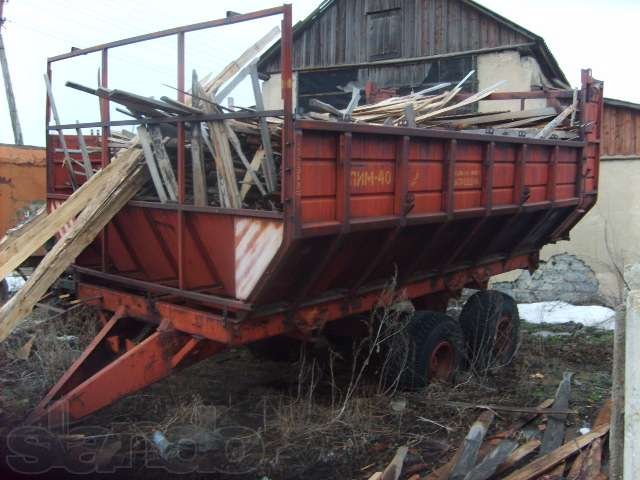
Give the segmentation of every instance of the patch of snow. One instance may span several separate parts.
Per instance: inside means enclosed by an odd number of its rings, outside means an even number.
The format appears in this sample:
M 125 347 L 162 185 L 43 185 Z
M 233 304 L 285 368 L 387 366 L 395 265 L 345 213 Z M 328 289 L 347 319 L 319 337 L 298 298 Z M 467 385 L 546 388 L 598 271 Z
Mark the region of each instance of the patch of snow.
M 540 330 L 542 331 L 537 331 L 531 334 L 534 336 L 538 336 L 544 338 L 556 337 L 563 336 L 569 336 L 572 334 L 568 332 L 555 332 L 544 330 Z
M 554 302 L 542 302 L 527 304 L 518 304 L 518 310 L 521 319 L 529 323 L 538 324 L 544 323 L 549 324 L 559 324 L 571 322 L 583 324 L 585 326 L 598 328 L 606 330 L 613 330 L 615 313 L 612 309 L 601 306 L 577 306 L 569 304 L 565 302 L 556 301 Z
M 20 289 L 25 283 L 24 279 L 22 277 L 18 276 L 10 276 L 5 279 L 7 283 L 8 287 L 9 293 L 14 293 Z

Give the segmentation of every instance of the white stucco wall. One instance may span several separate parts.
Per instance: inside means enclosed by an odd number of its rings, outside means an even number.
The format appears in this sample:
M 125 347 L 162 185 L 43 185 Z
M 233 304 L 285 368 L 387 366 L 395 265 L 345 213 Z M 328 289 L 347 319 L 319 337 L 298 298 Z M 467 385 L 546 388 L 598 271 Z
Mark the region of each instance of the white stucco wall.
M 568 252 L 578 256 L 592 267 L 600 283 L 600 291 L 603 296 L 613 299 L 621 296 L 622 286 L 618 270 L 623 271 L 627 267 L 640 261 L 640 191 L 637 187 L 640 183 L 640 158 L 620 160 L 601 160 L 598 199 L 596 205 L 574 228 L 570 234 L 570 240 L 547 246 L 542 250 L 541 258 L 547 258 L 555 253 Z
M 567 253 L 578 256 L 593 269 L 600 284 L 600 294 L 611 306 L 623 301 L 624 285 L 619 274 L 633 264 L 640 262 L 640 191 L 637 187 L 640 183 L 640 158 L 620 160 L 602 160 L 600 166 L 599 190 L 597 203 L 573 229 L 570 233 L 570 240 L 545 246 L 541 253 L 541 260 L 547 260 L 556 253 Z M 519 276 L 520 270 L 493 277 L 492 281 L 512 281 Z
M 533 57 L 523 56 L 517 51 L 505 51 L 477 56 L 477 67 L 478 91 L 487 88 L 502 80 L 507 81 L 496 91 L 528 91 L 548 84 L 537 62 Z M 504 101 L 485 101 L 479 103 L 479 111 L 483 112 L 494 111 L 520 110 L 520 100 L 508 100 Z M 530 99 L 525 101 L 525 108 L 541 108 L 546 106 L 546 99 Z
M 283 109 L 283 103 L 281 87 L 282 83 L 281 74 L 271 74 L 270 78 L 262 84 L 263 97 L 266 110 L 276 110 Z M 294 112 L 297 105 L 297 73 L 293 72 L 293 106 Z

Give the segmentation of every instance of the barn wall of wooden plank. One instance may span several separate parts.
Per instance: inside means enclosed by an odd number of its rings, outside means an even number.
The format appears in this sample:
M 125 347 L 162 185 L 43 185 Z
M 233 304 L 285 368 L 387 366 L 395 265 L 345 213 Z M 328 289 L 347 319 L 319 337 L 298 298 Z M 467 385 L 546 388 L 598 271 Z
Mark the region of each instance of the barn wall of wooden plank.
M 602 151 L 602 157 L 640 157 L 640 105 L 614 100 L 606 100 L 603 116 Z
M 341 65 L 356 65 L 388 59 L 404 59 L 531 43 L 530 38 L 474 8 L 461 0 L 338 0 L 327 7 L 294 39 L 293 60 L 295 69 L 334 67 Z M 262 68 L 266 73 L 277 72 L 281 68 L 277 56 Z

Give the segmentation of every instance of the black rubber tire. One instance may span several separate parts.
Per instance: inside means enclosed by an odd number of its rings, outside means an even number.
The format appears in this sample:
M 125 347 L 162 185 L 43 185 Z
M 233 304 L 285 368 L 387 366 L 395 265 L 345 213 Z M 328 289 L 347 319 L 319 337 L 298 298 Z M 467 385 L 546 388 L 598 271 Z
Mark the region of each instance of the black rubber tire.
M 462 362 L 464 349 L 464 343 L 463 334 L 458 323 L 444 313 L 425 311 L 418 311 L 413 314 L 405 328 L 391 337 L 383 373 L 387 388 L 397 384 L 398 388 L 405 390 L 415 390 L 423 388 L 435 379 L 433 374 L 430 370 L 430 362 L 433 354 L 444 342 L 449 344 L 451 349 L 451 359 L 450 372 L 443 378 L 437 379 L 443 381 L 451 381 Z
M 7 302 L 9 298 L 9 292 L 8 285 L 6 279 L 4 279 L 0 281 L 0 306 L 4 305 Z
M 300 356 L 301 341 L 284 335 L 271 337 L 248 344 L 247 347 L 253 356 L 259 359 L 267 360 L 277 362 L 295 362 Z
M 472 370 L 481 373 L 507 365 L 514 359 L 519 343 L 520 321 L 517 304 L 513 298 L 506 294 L 495 290 L 479 291 L 471 296 L 464 305 L 459 318 L 459 322 L 464 334 L 467 348 L 466 355 L 467 364 Z

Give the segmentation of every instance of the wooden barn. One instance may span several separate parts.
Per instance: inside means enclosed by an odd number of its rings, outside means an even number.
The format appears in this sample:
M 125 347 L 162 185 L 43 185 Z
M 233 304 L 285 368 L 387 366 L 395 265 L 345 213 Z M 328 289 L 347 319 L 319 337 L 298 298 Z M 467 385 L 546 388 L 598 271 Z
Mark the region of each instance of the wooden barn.
M 542 38 L 471 0 L 326 0 L 304 20 L 294 27 L 294 65 L 298 107 L 304 110 L 310 98 L 316 97 L 341 108 L 348 103 L 352 86 L 357 85 L 371 96 L 379 89 L 393 89 L 401 93 L 446 81 L 458 81 L 471 70 L 478 72 L 467 85 L 468 90 L 483 88 L 497 79 L 507 79 L 506 88 L 513 91 L 547 87 L 568 87 L 568 81 Z M 272 105 L 279 103 L 279 44 L 276 44 L 260 58 L 260 72 L 271 76 L 265 87 Z
M 602 160 L 610 160 L 640 159 L 640 104 L 614 99 L 606 98 L 603 117 L 602 148 Z

